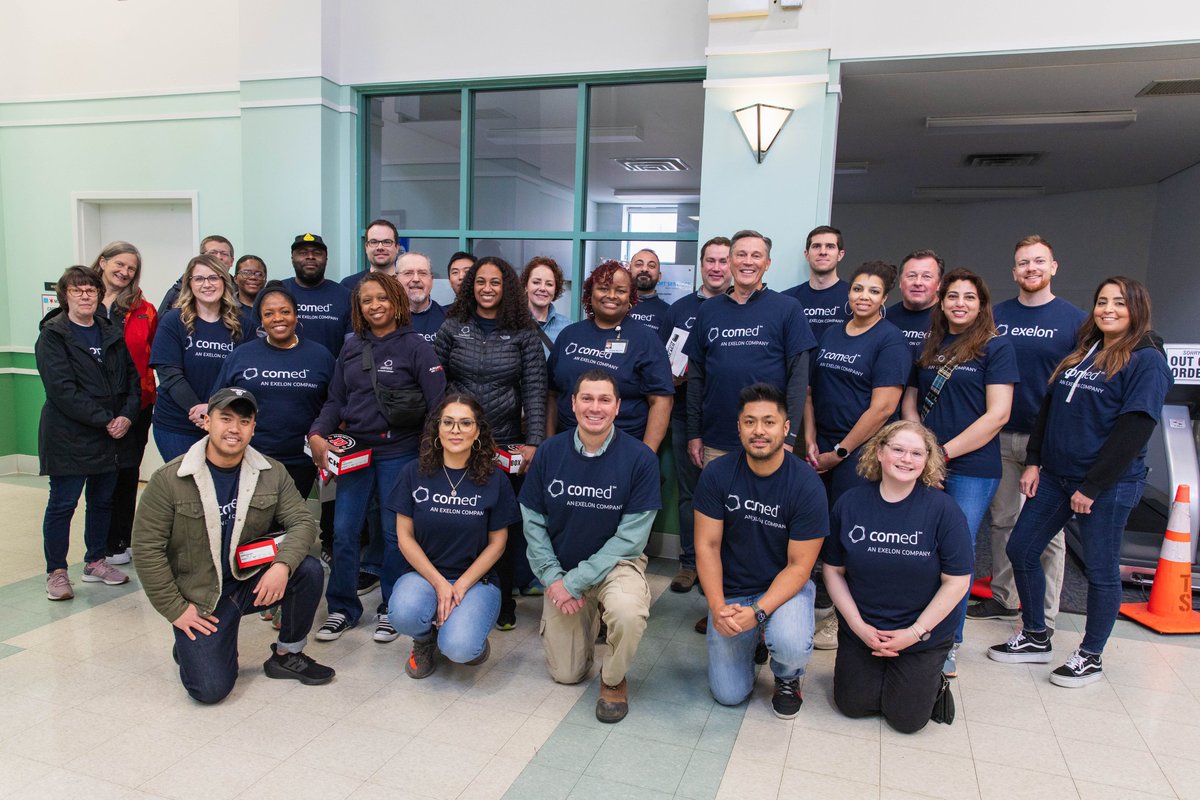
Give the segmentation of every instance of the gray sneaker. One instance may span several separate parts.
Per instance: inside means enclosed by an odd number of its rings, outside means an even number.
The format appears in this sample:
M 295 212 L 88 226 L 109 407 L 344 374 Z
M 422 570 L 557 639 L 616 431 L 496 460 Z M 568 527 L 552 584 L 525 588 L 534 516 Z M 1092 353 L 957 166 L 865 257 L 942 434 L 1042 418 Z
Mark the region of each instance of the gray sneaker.
M 47 576 L 46 591 L 48 600 L 57 601 L 73 599 L 74 595 L 72 589 L 72 584 L 65 569 L 56 569 Z
M 813 648 L 820 650 L 836 650 L 838 647 L 838 634 L 839 626 L 838 617 L 834 613 L 818 624 L 813 636 Z
M 104 559 L 85 564 L 82 578 L 83 582 L 102 582 L 108 585 L 120 585 L 130 581 L 127 574 L 107 563 Z

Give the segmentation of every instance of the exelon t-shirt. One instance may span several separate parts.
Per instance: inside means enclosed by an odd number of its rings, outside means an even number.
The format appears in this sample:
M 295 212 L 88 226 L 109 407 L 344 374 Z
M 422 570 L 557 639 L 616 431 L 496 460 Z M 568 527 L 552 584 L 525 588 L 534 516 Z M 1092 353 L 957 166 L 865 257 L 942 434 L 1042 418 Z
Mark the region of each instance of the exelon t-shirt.
M 914 311 L 907 309 L 901 301 L 887 308 L 886 313 L 886 319 L 901 330 L 910 349 L 910 354 L 913 360 L 918 359 L 930 333 L 930 323 L 933 307 L 932 305 L 922 310 Z
M 785 456 L 779 470 L 762 478 L 750 470 L 745 453 L 739 450 L 720 457 L 709 464 L 701 473 L 693 498 L 694 509 L 708 517 L 723 521 L 724 528 L 720 551 L 724 593 L 727 599 L 762 594 L 786 566 L 788 542 L 823 538 L 829 534 L 828 503 L 822 481 L 808 465 L 798 459 Z
M 1049 379 L 1057 366 L 1074 348 L 1079 328 L 1087 317 L 1086 313 L 1067 301 L 1057 298 L 1038 306 L 1024 306 L 1017 297 L 995 305 L 993 313 L 998 335 L 1007 338 L 1013 345 L 1017 358 L 1020 382 L 1015 388 L 1011 415 L 1003 430 L 1027 433 L 1031 432 L 1048 386 Z
M 241 465 L 228 468 L 221 468 L 208 461 L 206 461 L 214 486 L 219 513 L 222 534 L 221 547 L 221 565 L 223 583 L 227 585 L 233 578 L 230 555 L 233 528 L 236 517 Z
M 406 463 L 386 503 L 387 510 L 412 519 L 414 537 L 426 556 L 442 576 L 448 580 L 456 580 L 471 566 L 488 544 L 488 534 L 520 521 L 521 515 L 509 480 L 496 469 L 491 472 L 486 483 L 481 485 L 471 480 L 464 469 L 439 469 L 429 476 L 421 473 L 418 460 Z M 401 574 L 414 570 L 405 560 Z M 495 578 L 494 568 L 484 577 Z
M 802 309 L 796 300 L 764 287 L 741 305 L 728 294 L 712 298 L 700 306 L 695 327 L 685 347 L 689 359 L 702 363 L 705 373 L 701 436 L 706 446 L 728 451 L 740 448 L 736 423 L 739 391 L 755 382 L 766 382 L 786 393 L 789 361 L 815 347 L 816 343 Z
M 575 449 L 573 432 L 558 434 L 545 441 L 530 464 L 519 499 L 521 504 L 544 516 L 553 549 L 562 569 L 568 572 L 593 555 L 614 535 L 623 516 L 661 509 L 658 462 L 654 453 L 641 441 L 617 429 L 603 454 L 593 457 L 584 456 Z
M 807 280 L 783 293 L 797 299 L 803 308 L 814 338 L 819 342 L 825 331 L 832 327 L 844 324 L 852 315 L 848 303 L 849 283 L 839 279 L 836 283 L 824 289 L 816 290 Z
M 1128 364 L 1110 378 L 1094 366 L 1094 356 L 1059 374 L 1051 388 L 1052 393 L 1041 453 L 1042 468 L 1064 478 L 1082 479 L 1095 462 L 1118 417 L 1123 414 L 1141 412 L 1159 421 L 1166 394 L 1173 381 L 1166 359 L 1157 348 L 1147 346 L 1134 351 Z M 1118 480 L 1144 478 L 1147 446 L 1143 447 Z
M 295 297 L 297 318 L 300 324 L 297 331 L 300 337 L 321 344 L 336 358 L 340 352 L 346 337 L 351 332 L 350 317 L 351 292 L 343 286 L 330 280 L 324 280 L 319 286 L 311 288 L 302 285 L 294 277 L 282 281 L 285 288 Z
M 257 339 L 239 348 L 226 360 L 216 385 L 244 388 L 253 394 L 258 404 L 255 433 L 250 444 L 257 450 L 286 464 L 300 464 L 312 461 L 303 451 L 305 439 L 327 396 L 328 385 L 334 372 L 335 360 L 324 347 L 314 342 L 302 339 L 291 349 L 280 349 L 272 346 L 264 339 Z
M 644 435 L 649 411 L 648 395 L 674 395 L 674 385 L 666 350 L 656 334 L 645 325 L 627 320 L 615 329 L 602 329 L 592 320 L 586 319 L 567 326 L 558 336 L 547 365 L 551 386 L 557 393 L 557 431 L 568 431 L 577 425 L 571 406 L 572 394 L 576 380 L 585 371 L 598 368 L 613 372 L 616 378 L 621 404 L 616 424 L 619 429 L 639 439 Z
M 849 335 L 845 324 L 829 327 L 821 339 L 810 363 L 810 380 L 819 447 L 826 452 L 851 430 L 870 405 L 872 390 L 881 387 L 905 387 L 911 368 L 907 346 L 901 332 L 886 320 L 880 320 L 868 330 L 856 336 Z
M 1020 380 L 1014 349 L 1006 337 L 994 337 L 988 341 L 980 358 L 958 364 L 951 376 L 944 384 L 933 408 L 923 422 L 934 432 L 942 444 L 957 436 L 987 411 L 986 386 L 996 384 L 1017 384 Z M 1001 461 L 998 437 L 994 437 L 982 447 L 952 459 L 948 466 L 951 473 L 970 477 L 1001 478 Z M 922 367 L 914 362 L 910 385 L 917 386 L 917 406 L 919 411 L 937 373 L 937 366 Z M 943 351 L 957 339 L 956 335 L 948 334 L 943 341 Z
M 880 630 L 898 630 L 912 626 L 941 586 L 941 574 L 959 576 L 973 573 L 974 551 L 965 516 L 951 496 L 918 483 L 907 497 L 893 504 L 882 499 L 878 482 L 852 488 L 836 501 L 831 514 L 832 529 L 821 554 L 826 564 L 845 568 L 845 578 L 860 615 L 866 623 Z M 962 606 L 958 605 L 932 629 L 930 639 L 906 647 L 904 652 L 916 652 L 949 643 L 958 627 Z
M 206 402 L 217 387 L 217 380 L 227 357 L 234 352 L 235 344 L 228 329 L 221 321 L 207 322 L 197 317 L 194 321 L 194 331 L 190 335 L 181 321 L 179 309 L 171 309 L 160 322 L 151 348 L 150 367 L 171 366 L 181 369 L 187 382 L 200 402 Z M 196 433 L 196 427 L 188 418 L 188 409 L 180 408 L 168 391 L 159 391 L 153 414 L 153 422 L 159 428 L 192 434 Z
M 633 306 L 627 314 L 627 318 L 641 323 L 659 335 L 660 339 L 664 338 L 662 332 L 663 320 L 671 305 L 656 295 L 650 297 L 639 298 L 637 305 Z

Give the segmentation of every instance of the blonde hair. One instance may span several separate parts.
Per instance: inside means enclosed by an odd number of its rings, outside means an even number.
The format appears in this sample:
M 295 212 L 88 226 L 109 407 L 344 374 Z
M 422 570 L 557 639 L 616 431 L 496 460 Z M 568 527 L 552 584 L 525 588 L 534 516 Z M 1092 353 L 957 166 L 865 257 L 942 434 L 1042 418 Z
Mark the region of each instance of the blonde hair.
M 862 447 L 857 467 L 858 474 L 869 481 L 876 482 L 882 479 L 882 468 L 878 457 L 879 449 L 888 444 L 894 436 L 903 431 L 911 431 L 922 439 L 926 452 L 925 464 L 920 477 L 921 482 L 928 486 L 934 486 L 943 480 L 945 475 L 945 461 L 935 434 L 930 430 L 918 422 L 901 420 L 888 424 L 881 429 Z
M 191 287 L 191 280 L 196 266 L 206 266 L 222 278 L 223 290 L 219 303 L 219 314 L 221 323 L 229 330 L 234 341 L 240 341 L 243 333 L 238 307 L 234 299 L 234 285 L 228 268 L 218 259 L 209 255 L 199 255 L 190 259 L 182 279 L 180 293 L 175 306 L 181 310 L 181 320 L 189 335 L 194 333 L 195 321 L 198 315 L 196 309 L 196 299 Z

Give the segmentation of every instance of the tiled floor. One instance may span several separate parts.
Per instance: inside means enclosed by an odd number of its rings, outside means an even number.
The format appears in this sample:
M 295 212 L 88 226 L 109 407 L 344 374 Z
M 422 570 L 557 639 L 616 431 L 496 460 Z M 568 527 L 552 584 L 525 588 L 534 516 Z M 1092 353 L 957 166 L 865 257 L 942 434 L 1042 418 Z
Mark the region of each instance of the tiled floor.
M 521 599 L 517 629 L 492 635 L 493 658 L 480 668 L 443 665 L 426 681 L 409 680 L 401 668 L 409 643 L 375 644 L 366 625 L 335 643 L 312 643 L 308 652 L 339 669 L 335 683 L 322 688 L 268 680 L 260 669 L 274 635 L 269 625 L 247 616 L 241 633 L 242 673 L 232 696 L 216 707 L 198 707 L 182 691 L 170 655 L 171 631 L 136 588 L 76 583 L 77 599 L 66 604 L 45 601 L 40 529 L 46 483 L 33 477 L 0 478 L 0 693 L 0 797 L 219 798 L 695 798 L 1072 798 L 1200 797 L 1200 636 L 1164 638 L 1121 620 L 1105 657 L 1105 680 L 1084 689 L 1064 690 L 1047 683 L 1048 666 L 1006 666 L 987 661 L 983 650 L 1012 631 L 1007 622 L 969 622 L 955 690 L 959 719 L 951 726 L 932 725 L 916 735 L 899 735 L 877 720 L 847 720 L 831 706 L 833 653 L 816 653 L 805 681 L 803 711 L 790 723 L 773 718 L 769 706 L 770 676 L 762 674 L 752 701 L 736 710 L 715 706 L 706 690 L 704 641 L 690 627 L 703 611 L 702 599 L 663 592 L 674 564 L 655 561 L 651 581 L 658 601 L 631 674 L 631 715 L 617 726 L 603 726 L 594 720 L 595 680 L 576 687 L 557 686 L 547 677 L 536 632 L 540 600 Z M 1062 620 L 1055 650 L 1064 656 L 1079 642 L 1080 617 Z M 76 531 L 73 556 L 79 559 L 81 532 Z

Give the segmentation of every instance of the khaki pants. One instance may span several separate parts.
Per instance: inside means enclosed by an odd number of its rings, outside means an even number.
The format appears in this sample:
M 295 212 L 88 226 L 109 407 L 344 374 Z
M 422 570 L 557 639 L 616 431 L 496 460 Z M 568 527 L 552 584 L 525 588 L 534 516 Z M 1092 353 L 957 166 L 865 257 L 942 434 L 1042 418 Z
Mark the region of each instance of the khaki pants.
M 552 678 L 559 683 L 574 684 L 586 679 L 592 666 L 600 620 L 599 605 L 603 605 L 603 620 L 607 626 L 607 639 L 601 677 L 608 686 L 616 686 L 624 679 L 646 627 L 652 597 L 644 575 L 648 559 L 644 555 L 633 561 L 620 561 L 599 584 L 588 589 L 583 596 L 585 603 L 574 615 L 564 615 L 552 602 L 544 602 L 540 629 L 547 663 Z
M 727 454 L 729 451 L 722 450 L 714 448 L 708 446 L 704 446 L 702 460 L 705 467 L 715 459 Z
M 1030 435 L 1016 432 L 1002 431 L 999 436 L 1002 460 L 1002 478 L 990 507 L 991 518 L 992 588 L 994 599 L 1006 608 L 1015 609 L 1019 604 L 1012 567 L 1005 549 L 1025 499 L 1019 490 L 1019 479 L 1025 467 L 1026 448 Z M 1065 563 L 1065 537 L 1060 530 L 1041 555 L 1041 564 L 1046 576 L 1046 590 L 1044 598 L 1044 607 L 1047 626 L 1052 629 L 1059 606 Z

